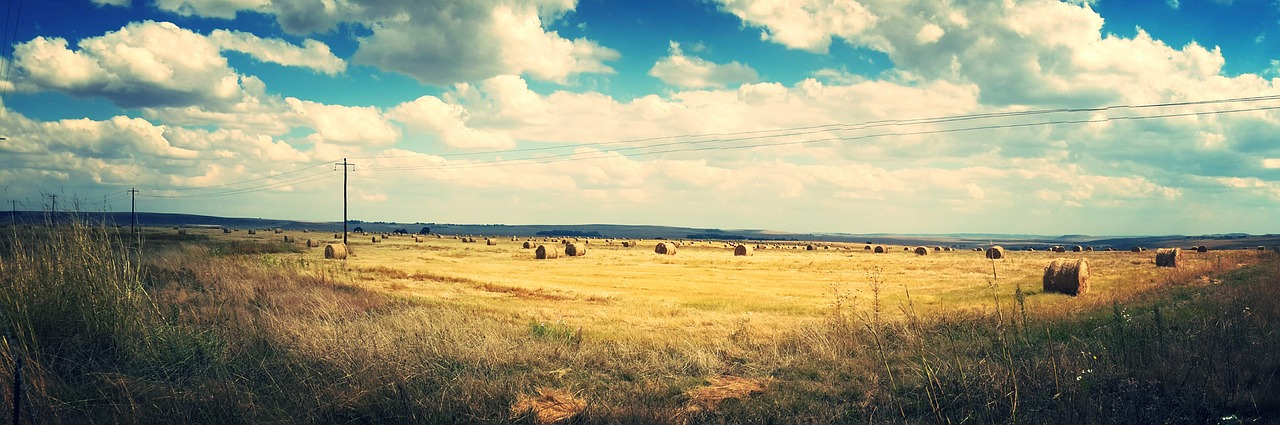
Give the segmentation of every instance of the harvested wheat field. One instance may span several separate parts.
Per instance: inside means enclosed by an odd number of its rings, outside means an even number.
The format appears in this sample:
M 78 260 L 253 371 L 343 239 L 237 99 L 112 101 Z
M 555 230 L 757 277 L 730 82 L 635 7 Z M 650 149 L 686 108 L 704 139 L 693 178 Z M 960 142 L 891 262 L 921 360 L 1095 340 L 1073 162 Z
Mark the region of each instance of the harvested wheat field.
M 350 238 L 346 251 L 339 240 L 314 239 L 324 251 L 286 243 L 278 236 L 193 229 L 184 236 L 156 230 L 145 235 L 141 250 L 96 248 L 134 243 L 102 231 L 79 229 L 44 233 L 6 241 L 0 271 L 16 277 L 4 298 L 5 317 L 58 317 L 62 326 L 40 329 L 23 320 L 6 322 L 20 338 L 6 343 L 27 361 L 26 378 L 38 391 L 31 412 L 54 423 L 129 418 L 141 422 L 482 422 L 505 423 L 931 422 L 938 418 L 994 423 L 1016 421 L 1070 423 L 1103 421 L 1125 406 L 1151 406 L 1151 391 L 1169 391 L 1159 404 L 1214 405 L 1213 416 L 1231 413 L 1266 419 L 1271 411 L 1232 403 L 1243 396 L 1277 407 L 1277 382 L 1234 385 L 1278 360 L 1274 324 L 1280 321 L 1280 263 L 1272 251 L 1220 250 L 1182 257 L 1177 268 L 1155 266 L 1156 252 L 1033 252 L 1006 250 L 998 261 L 979 250 L 932 250 L 923 255 L 894 246 L 824 243 L 829 249 L 760 249 L 745 257 L 730 243 L 685 243 L 674 256 L 583 238 L 590 256 L 561 255 L 562 243 L 544 242 L 545 260 L 521 244 L 477 244 L 449 238 Z M 73 297 L 93 305 L 84 312 L 134 318 L 113 332 L 86 326 L 48 294 L 80 288 L 132 288 L 128 285 L 72 285 L 66 276 L 143 286 L 133 297 Z M 1088 289 L 1075 296 L 1044 292 L 1046 269 L 1053 260 L 1088 261 Z M 121 341 L 164 341 L 164 345 L 76 346 L 57 344 L 79 326 Z M 1122 387 L 1136 374 L 1146 383 L 1178 376 L 1161 387 Z M 123 365 L 76 380 L 93 365 Z M 92 389 L 95 403 L 69 403 Z M 12 354 L 1 354 L 5 370 L 12 377 Z M 1174 419 L 1201 416 L 1168 408 Z M 1193 293 L 1202 301 L 1167 302 Z M 84 252 L 122 253 L 117 256 L 82 256 Z M 637 240 L 638 246 L 657 246 L 658 240 Z M 1221 305 L 1236 313 L 1209 314 Z M 154 378 L 181 373 L 182 379 Z

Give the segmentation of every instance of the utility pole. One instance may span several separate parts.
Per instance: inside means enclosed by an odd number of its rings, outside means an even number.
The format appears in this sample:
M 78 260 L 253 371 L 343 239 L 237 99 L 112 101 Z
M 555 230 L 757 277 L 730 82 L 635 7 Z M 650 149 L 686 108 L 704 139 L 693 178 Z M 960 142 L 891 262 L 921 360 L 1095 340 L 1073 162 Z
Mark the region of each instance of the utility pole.
M 136 195 L 138 192 L 135 187 L 127 191 L 131 194 L 131 228 L 132 232 L 136 234 L 138 232 L 137 228 L 138 224 L 136 212 Z
M 347 172 L 349 168 L 354 166 L 354 164 L 348 163 L 347 158 L 343 158 L 343 162 L 334 164 L 343 168 L 343 243 L 345 247 L 347 244 L 348 228 L 347 207 Z
M 17 201 L 15 200 L 11 200 L 11 225 L 12 225 L 16 227 L 16 205 Z

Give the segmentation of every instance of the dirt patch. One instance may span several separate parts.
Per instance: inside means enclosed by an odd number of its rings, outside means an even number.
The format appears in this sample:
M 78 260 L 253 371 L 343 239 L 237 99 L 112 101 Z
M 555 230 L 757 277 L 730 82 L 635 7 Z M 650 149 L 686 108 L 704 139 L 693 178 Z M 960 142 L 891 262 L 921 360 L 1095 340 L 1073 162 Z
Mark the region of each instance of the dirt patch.
M 587 404 L 584 400 L 564 390 L 543 388 L 538 388 L 536 396 L 521 394 L 511 408 L 512 416 L 521 417 L 532 414 L 538 424 L 551 424 L 570 420 L 586 408 Z
M 703 413 L 714 412 L 725 399 L 740 399 L 748 397 L 752 394 L 762 392 L 768 387 L 770 381 L 730 376 L 708 377 L 708 385 L 689 389 L 685 393 L 689 400 L 687 404 L 678 414 L 676 422 L 687 422 L 690 417 Z

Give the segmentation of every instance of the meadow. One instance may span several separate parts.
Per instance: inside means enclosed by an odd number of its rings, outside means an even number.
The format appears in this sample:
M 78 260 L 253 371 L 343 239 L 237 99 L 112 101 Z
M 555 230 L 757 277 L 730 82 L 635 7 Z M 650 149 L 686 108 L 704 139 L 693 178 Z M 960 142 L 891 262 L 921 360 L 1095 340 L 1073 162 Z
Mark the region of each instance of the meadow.
M 692 242 L 673 255 L 656 255 L 652 239 L 627 249 L 619 241 L 589 240 L 586 256 L 536 260 L 520 239 L 496 238 L 495 245 L 444 237 L 350 236 L 354 256 L 344 261 L 323 259 L 323 245 L 334 242 L 333 233 L 222 232 L 218 229 L 146 229 L 141 236 L 81 223 L 54 228 L 7 227 L 1 232 L 0 373 L 12 378 L 21 360 L 22 384 L 5 390 L 6 407 L 20 394 L 19 421 L 49 423 L 340 423 L 855 423 L 1242 423 L 1280 419 L 1280 260 L 1272 250 L 1185 252 L 1178 268 L 1155 268 L 1153 252 L 1011 252 L 995 261 L 973 251 L 932 251 L 921 257 L 894 245 L 888 254 L 872 254 L 860 243 L 757 249 L 752 256 L 736 256 L 723 242 Z M 1091 289 L 1080 296 L 1042 293 L 1044 267 L 1055 258 L 1087 259 Z

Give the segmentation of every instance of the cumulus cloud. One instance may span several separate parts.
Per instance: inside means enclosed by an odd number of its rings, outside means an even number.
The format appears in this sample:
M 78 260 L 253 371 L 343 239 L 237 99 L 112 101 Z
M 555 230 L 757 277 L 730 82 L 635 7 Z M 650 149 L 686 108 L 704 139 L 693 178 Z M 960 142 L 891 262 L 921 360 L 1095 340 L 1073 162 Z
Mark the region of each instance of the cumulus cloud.
M 232 18 L 237 11 L 248 10 L 275 16 L 284 30 L 300 35 L 333 31 L 340 24 L 350 24 L 368 29 L 370 35 L 361 37 L 353 61 L 404 74 L 426 83 L 443 86 L 462 81 L 473 81 L 506 74 L 524 74 L 540 80 L 564 83 L 572 76 L 585 73 L 611 73 L 615 71 L 605 63 L 619 58 L 619 52 L 584 38 L 569 39 L 545 28 L 554 20 L 574 9 L 576 2 L 568 0 L 442 0 L 423 2 L 385 2 L 366 0 L 315 3 L 307 0 L 160 0 L 158 7 L 181 15 Z
M 95 5 L 100 7 L 105 6 L 130 7 L 132 0 L 91 0 Z
M 345 145 L 388 145 L 394 143 L 400 136 L 399 132 L 376 107 L 358 107 L 326 104 L 289 97 L 285 99 L 300 121 L 316 131 L 308 138 L 312 143 L 327 143 Z
M 670 85 L 685 89 L 720 88 L 730 85 L 754 81 L 758 79 L 758 74 L 753 68 L 735 61 L 725 64 L 717 64 L 695 56 L 688 56 L 683 53 L 679 43 L 671 41 L 668 56 L 661 59 L 649 70 L 649 75 L 657 78 Z
M 155 5 L 160 9 L 183 16 L 196 16 L 229 19 L 235 18 L 237 12 L 243 10 L 262 10 L 272 3 L 268 0 L 155 0 Z
M 412 129 L 437 135 L 447 145 L 459 148 L 509 148 L 515 145 L 513 138 L 501 131 L 485 129 L 474 129 L 467 126 L 468 117 L 464 108 L 456 104 L 448 104 L 433 96 L 424 96 L 412 101 L 398 105 L 387 113 L 389 117 L 405 124 Z
M 719 0 L 723 9 L 737 16 L 745 22 L 763 27 L 761 38 L 775 42 L 789 48 L 806 50 L 818 53 L 827 53 L 832 37 L 854 38 L 876 24 L 880 18 L 860 2 L 853 1 L 805 0 L 794 2 L 782 2 L 767 0 Z
M 167 22 L 144 21 L 130 24 L 116 31 L 78 41 L 76 49 L 72 49 L 66 39 L 39 36 L 15 47 L 15 65 L 24 73 L 24 82 L 37 88 L 61 91 L 77 97 L 103 97 L 124 108 L 192 109 L 205 112 L 223 113 L 254 108 L 264 102 L 265 87 L 256 77 L 240 75 L 230 67 L 220 51 L 231 50 L 244 52 L 260 60 L 290 66 L 303 66 L 332 75 L 345 69 L 345 62 L 333 55 L 323 43 L 307 39 L 302 48 L 277 39 L 265 39 L 244 32 L 216 30 L 208 37 Z
M 215 30 L 209 36 L 210 40 L 223 50 L 230 50 L 245 53 L 261 61 L 283 65 L 309 68 L 315 71 L 331 75 L 343 72 L 346 68 L 346 62 L 334 55 L 326 44 L 312 39 L 305 39 L 301 47 L 293 45 L 281 39 L 263 39 L 253 34 L 239 31 Z

